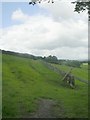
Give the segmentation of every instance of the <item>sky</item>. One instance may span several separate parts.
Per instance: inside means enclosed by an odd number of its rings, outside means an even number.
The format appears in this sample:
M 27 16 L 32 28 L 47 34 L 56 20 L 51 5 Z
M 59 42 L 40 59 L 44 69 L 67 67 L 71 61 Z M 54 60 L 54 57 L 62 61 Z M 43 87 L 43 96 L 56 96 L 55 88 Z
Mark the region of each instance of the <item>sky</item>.
M 87 12 L 84 12 L 80 14 L 73 12 L 74 10 L 74 5 L 70 2 L 58 0 L 54 0 L 56 1 L 52 4 L 53 3 L 48 3 L 44 1 L 40 4 L 32 5 L 28 5 L 28 2 L 2 2 L 2 11 L 0 8 L 0 13 L 2 13 L 2 28 L 0 24 L 0 49 L 19 52 L 32 54 L 38 56 L 47 56 L 52 55 L 56 56 L 60 59 L 70 59 L 79 60 L 88 59 L 88 17 Z

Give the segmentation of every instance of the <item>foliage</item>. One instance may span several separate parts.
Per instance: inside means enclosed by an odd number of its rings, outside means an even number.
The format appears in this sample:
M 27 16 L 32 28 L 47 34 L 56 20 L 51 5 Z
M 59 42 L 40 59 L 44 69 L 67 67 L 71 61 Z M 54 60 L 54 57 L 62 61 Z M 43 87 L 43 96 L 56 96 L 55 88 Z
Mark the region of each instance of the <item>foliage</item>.
M 51 56 L 51 55 L 47 57 L 44 57 L 44 60 L 51 63 L 58 63 L 58 60 L 56 56 Z
M 87 10 L 88 11 L 89 19 L 90 22 L 90 1 L 86 2 L 82 2 L 82 0 L 81 0 L 78 2 L 76 1 L 71 3 L 75 4 L 75 10 L 74 11 L 79 13 L 84 11 Z M 80 3 L 80 1 L 81 1 L 81 2 Z
M 81 63 L 80 61 L 74 60 L 69 61 L 71 60 L 67 60 L 65 64 L 66 65 L 73 67 L 80 67 Z

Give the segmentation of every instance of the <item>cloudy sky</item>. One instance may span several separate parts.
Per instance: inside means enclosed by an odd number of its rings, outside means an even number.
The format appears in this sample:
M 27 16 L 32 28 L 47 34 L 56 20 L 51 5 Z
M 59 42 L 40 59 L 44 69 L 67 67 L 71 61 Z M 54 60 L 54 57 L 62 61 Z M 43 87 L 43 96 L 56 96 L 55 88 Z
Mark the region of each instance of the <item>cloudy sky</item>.
M 1 30 L 2 28 L 0 26 L 0 49 L 8 50 L 25 53 L 29 53 L 38 56 L 43 56 L 54 55 L 58 57 L 60 59 L 87 59 L 88 57 L 88 26 L 87 17 L 88 17 L 86 12 L 80 14 L 73 12 L 74 10 L 74 5 L 70 4 L 72 3 L 68 1 L 55 0 L 55 4 L 49 3 L 48 4 L 45 0 L 42 4 L 38 4 L 34 6 L 30 5 L 28 5 L 28 2 L 3 2 L 2 5 L 2 11 L 0 9 L 0 12 L 2 12 L 2 19 L 3 32 L 1 37 Z

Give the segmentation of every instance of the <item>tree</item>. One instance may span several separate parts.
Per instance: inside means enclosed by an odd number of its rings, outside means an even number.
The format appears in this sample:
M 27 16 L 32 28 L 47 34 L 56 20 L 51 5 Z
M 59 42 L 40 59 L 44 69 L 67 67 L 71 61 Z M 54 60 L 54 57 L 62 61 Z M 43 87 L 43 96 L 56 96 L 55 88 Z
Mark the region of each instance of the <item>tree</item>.
M 78 0 L 74 2 L 70 2 L 74 4 L 75 4 L 75 8 L 74 11 L 80 13 L 82 10 L 82 12 L 86 10 L 88 10 L 89 20 L 90 22 L 90 0 Z M 30 0 L 32 1 L 28 3 L 33 5 L 37 3 L 37 2 L 41 3 L 42 0 Z M 50 1 L 50 0 L 47 0 L 48 4 Z M 54 2 L 55 1 L 51 0 L 52 1 L 53 4 Z
M 51 55 L 47 57 L 44 57 L 44 60 L 48 62 L 57 64 L 58 62 L 58 60 L 56 56 L 51 56 Z
M 75 4 L 75 8 L 74 11 L 79 13 L 84 11 L 87 10 L 88 11 L 89 19 L 90 22 L 90 0 L 86 0 L 86 1 L 87 2 L 83 2 L 82 0 L 79 0 L 79 2 L 77 1 L 71 3 Z M 85 1 L 85 0 L 84 0 L 84 1 Z

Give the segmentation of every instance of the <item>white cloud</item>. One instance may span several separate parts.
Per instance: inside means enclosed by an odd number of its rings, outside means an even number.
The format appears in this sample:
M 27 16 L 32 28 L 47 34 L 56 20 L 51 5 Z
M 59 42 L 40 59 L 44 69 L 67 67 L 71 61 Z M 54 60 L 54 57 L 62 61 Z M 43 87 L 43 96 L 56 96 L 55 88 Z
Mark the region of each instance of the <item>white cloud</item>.
M 54 55 L 59 57 L 57 58 L 64 59 L 62 58 L 67 59 L 73 59 L 71 60 L 75 59 L 79 60 L 80 58 L 82 60 L 88 58 L 88 54 L 86 53 L 88 53 L 88 49 L 87 49 L 83 47 L 78 47 L 77 49 L 68 47 L 60 47 L 62 48 L 58 48 L 51 50 L 39 50 L 35 49 L 31 50 L 32 53 L 36 55 L 40 55 L 45 56 Z M 28 53 L 30 52 L 28 51 L 27 51 Z
M 13 12 L 12 17 L 13 20 L 17 20 L 23 22 L 23 23 L 18 25 L 14 25 L 8 28 L 4 28 L 3 33 L 2 40 L 4 40 L 0 42 L 0 48 L 3 49 L 16 51 L 21 52 L 25 52 L 36 55 L 42 55 L 42 56 L 46 55 L 46 56 L 51 54 L 54 55 L 55 55 L 60 58 L 77 59 L 86 59 L 87 57 L 87 52 L 88 42 L 87 38 L 88 38 L 87 32 L 88 30 L 86 21 L 78 19 L 79 20 L 76 20 L 72 18 L 73 14 L 71 13 L 69 13 L 68 7 L 66 8 L 67 12 L 63 13 L 62 12 L 58 13 L 58 11 L 59 9 L 57 5 L 57 10 L 55 8 L 52 8 L 56 10 L 56 11 L 52 17 L 50 17 L 40 14 L 42 15 L 38 15 L 30 16 L 28 15 L 23 13 L 21 9 L 19 9 Z M 53 17 L 54 15 L 59 16 L 59 14 L 63 17 L 62 18 L 61 20 L 53 19 Z M 62 10 L 64 6 L 61 6 L 61 8 Z M 71 17 L 70 19 L 68 18 Z M 54 10 L 53 11 L 54 13 Z
M 19 10 L 14 11 L 12 15 L 12 19 L 15 20 L 21 21 L 25 22 L 29 17 L 29 16 L 24 14 L 21 10 L 22 9 L 17 9 Z
M 81 19 L 85 21 L 87 21 L 88 15 L 87 16 L 87 11 L 80 14 L 79 14 L 76 12 L 74 12 L 75 4 L 70 3 L 73 1 L 71 0 L 72 1 L 68 0 L 53 0 L 55 1 L 54 4 L 50 3 L 52 4 L 48 4 L 46 1 L 46 3 L 42 2 L 43 3 L 38 5 L 42 8 L 44 8 L 51 12 L 51 13 L 55 20 L 59 21 L 63 21 L 61 20 L 65 21 L 72 20 L 77 21 L 78 19 L 82 20 Z

